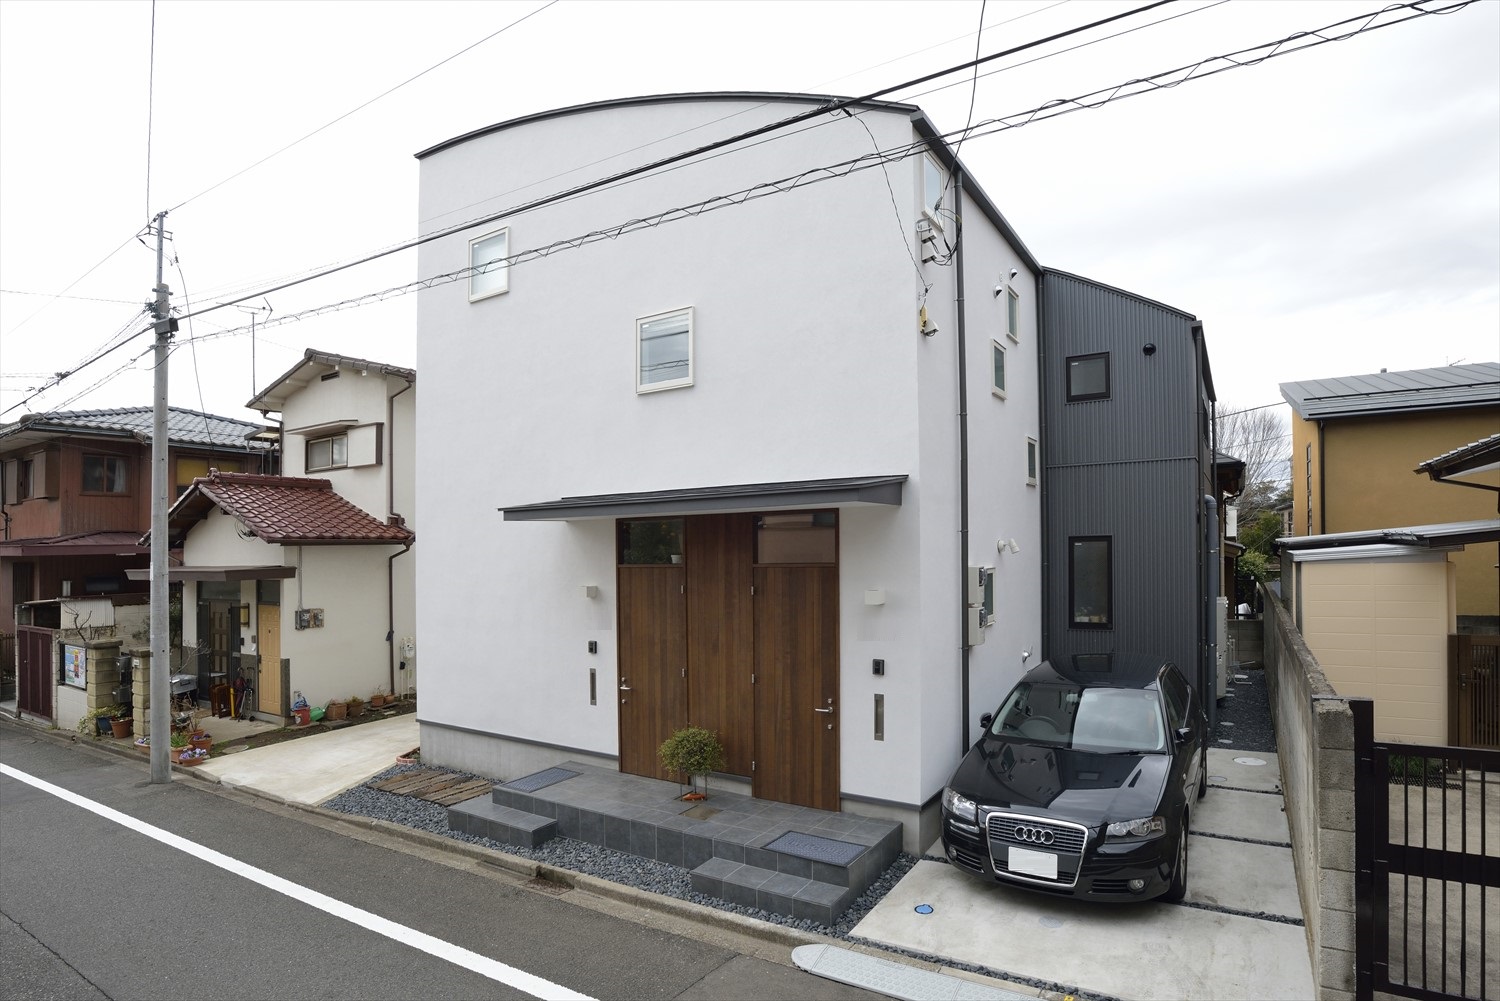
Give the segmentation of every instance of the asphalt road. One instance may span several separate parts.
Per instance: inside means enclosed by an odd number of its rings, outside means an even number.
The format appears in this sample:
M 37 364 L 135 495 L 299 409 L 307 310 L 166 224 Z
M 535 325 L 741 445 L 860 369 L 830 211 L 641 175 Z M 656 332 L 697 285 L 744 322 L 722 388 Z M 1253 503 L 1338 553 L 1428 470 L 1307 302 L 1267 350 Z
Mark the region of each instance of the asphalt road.
M 122 824 L 7 774 L 0 776 L 0 962 L 7 998 L 186 998 L 521 998 L 573 992 L 595 998 L 867 998 L 875 996 L 803 974 L 787 965 L 787 949 L 727 932 L 688 926 L 574 890 L 558 895 L 531 889 L 521 877 L 376 833 L 353 835 L 338 823 L 175 776 L 170 785 L 150 785 L 148 764 L 53 739 L 7 721 L 0 723 L 0 763 L 126 815 Z M 162 829 L 193 843 L 175 848 L 133 828 L 132 821 Z M 357 910 L 334 915 L 303 898 L 309 890 Z M 236 873 L 198 856 L 199 844 L 227 856 Z

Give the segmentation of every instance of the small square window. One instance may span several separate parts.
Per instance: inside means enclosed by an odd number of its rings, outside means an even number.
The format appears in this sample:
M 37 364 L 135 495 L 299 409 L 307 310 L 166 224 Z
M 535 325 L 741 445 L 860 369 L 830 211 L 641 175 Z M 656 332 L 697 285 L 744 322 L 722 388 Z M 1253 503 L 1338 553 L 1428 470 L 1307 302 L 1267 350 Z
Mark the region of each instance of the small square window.
M 1007 286 L 1007 336 L 1014 341 L 1019 341 L 1019 293 L 1012 287 Z
M 307 442 L 306 471 L 347 467 L 347 435 L 338 435 Z
M 127 492 L 126 461 L 123 457 L 99 456 L 83 456 L 83 469 L 82 490 L 86 493 L 98 493 L 123 494 Z
M 944 226 L 941 214 L 945 195 L 944 186 L 944 173 L 936 161 L 930 157 L 924 157 L 923 186 L 923 213 L 939 230 Z
M 692 349 L 693 345 L 693 307 L 640 318 L 636 323 L 637 393 L 644 393 L 693 385 Z
M 1039 462 L 1038 441 L 1034 438 L 1028 437 L 1026 440 L 1027 484 L 1034 486 L 1038 484 Z
M 1067 402 L 1107 399 L 1110 395 L 1109 354 L 1104 352 L 1067 358 Z
M 1111 537 L 1073 537 L 1069 539 L 1069 593 L 1070 625 L 1076 628 L 1111 628 Z
M 508 278 L 509 262 L 505 260 L 508 254 L 508 228 L 470 240 L 470 266 L 473 270 L 469 283 L 469 301 L 475 301 L 508 291 Z
M 997 341 L 992 340 L 992 393 L 1003 400 L 1006 396 L 1006 348 Z

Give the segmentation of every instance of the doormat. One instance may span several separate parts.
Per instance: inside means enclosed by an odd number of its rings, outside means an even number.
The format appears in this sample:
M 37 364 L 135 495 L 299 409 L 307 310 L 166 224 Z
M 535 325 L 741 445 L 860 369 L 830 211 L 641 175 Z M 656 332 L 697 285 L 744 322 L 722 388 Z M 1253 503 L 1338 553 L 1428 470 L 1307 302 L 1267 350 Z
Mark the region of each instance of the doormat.
M 503 784 L 502 788 L 513 791 L 528 792 L 533 792 L 579 775 L 576 771 L 559 767 L 553 767 L 517 779 Z
M 781 853 L 811 860 L 846 866 L 866 850 L 866 846 L 797 832 L 788 832 L 763 847 Z

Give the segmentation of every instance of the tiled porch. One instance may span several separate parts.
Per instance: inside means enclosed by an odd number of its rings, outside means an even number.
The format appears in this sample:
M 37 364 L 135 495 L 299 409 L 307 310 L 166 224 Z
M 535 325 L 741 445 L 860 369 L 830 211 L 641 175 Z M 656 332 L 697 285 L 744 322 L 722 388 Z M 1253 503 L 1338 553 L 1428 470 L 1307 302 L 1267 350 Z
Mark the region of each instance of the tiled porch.
M 532 847 L 560 835 L 689 869 L 694 890 L 739 904 L 830 925 L 897 858 L 903 831 L 898 823 L 761 800 L 736 793 L 711 790 L 707 802 L 682 802 L 678 784 L 613 771 L 577 762 L 570 762 L 493 787 L 492 794 L 448 808 L 450 827 L 501 842 Z

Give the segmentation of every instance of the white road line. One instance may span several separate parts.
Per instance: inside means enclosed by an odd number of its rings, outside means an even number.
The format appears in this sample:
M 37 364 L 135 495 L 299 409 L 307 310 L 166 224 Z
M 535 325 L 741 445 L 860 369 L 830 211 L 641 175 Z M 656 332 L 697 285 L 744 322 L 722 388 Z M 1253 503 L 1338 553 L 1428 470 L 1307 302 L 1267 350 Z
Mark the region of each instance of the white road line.
M 0 762 L 0 775 L 8 776 L 164 844 L 336 917 L 536 997 L 564 1001 L 595 1001 L 591 997 L 406 926 L 402 925 L 290 881 L 108 807 Z

